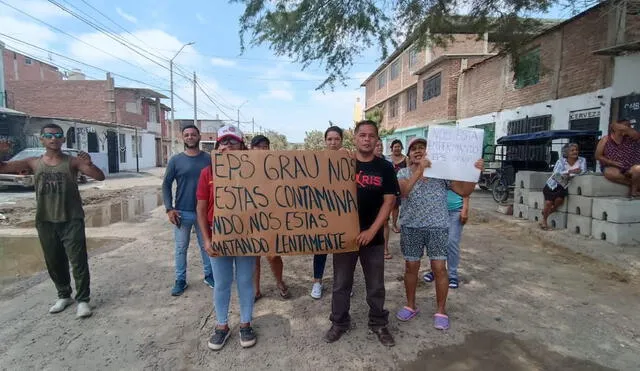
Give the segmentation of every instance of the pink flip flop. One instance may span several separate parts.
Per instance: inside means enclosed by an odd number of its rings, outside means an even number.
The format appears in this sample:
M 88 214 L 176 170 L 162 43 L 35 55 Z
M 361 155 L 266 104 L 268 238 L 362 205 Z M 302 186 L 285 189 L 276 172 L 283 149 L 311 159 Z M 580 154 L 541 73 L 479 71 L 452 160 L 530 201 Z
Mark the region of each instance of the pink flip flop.
M 405 322 L 410 320 L 414 318 L 419 313 L 419 309 L 414 310 L 411 308 L 406 306 L 397 312 L 396 316 L 399 320 Z

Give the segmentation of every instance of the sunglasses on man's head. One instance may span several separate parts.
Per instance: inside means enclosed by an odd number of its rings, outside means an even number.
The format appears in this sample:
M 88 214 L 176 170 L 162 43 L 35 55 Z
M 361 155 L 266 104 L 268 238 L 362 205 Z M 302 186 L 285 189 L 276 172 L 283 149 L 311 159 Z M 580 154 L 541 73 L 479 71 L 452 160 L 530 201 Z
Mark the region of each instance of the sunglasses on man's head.
M 56 133 L 45 133 L 41 134 L 41 137 L 45 139 L 51 139 L 55 138 L 56 139 L 60 139 L 64 138 L 64 134 L 60 132 Z
M 239 140 L 231 138 L 226 138 L 219 141 L 219 143 L 223 145 L 236 145 L 241 143 Z

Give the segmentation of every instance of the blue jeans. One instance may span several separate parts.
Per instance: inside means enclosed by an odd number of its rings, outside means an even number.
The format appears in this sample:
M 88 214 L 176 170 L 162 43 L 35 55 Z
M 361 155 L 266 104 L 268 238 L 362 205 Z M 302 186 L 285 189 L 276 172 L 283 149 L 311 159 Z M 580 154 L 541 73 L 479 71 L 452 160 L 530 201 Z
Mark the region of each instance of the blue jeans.
M 253 279 L 256 257 L 252 256 L 225 256 L 220 257 L 210 258 L 213 267 L 215 286 L 214 291 L 214 306 L 218 325 L 227 325 L 232 283 L 234 279 L 234 262 L 235 264 L 235 275 L 240 307 L 240 323 L 251 323 L 254 304 L 254 292 Z
M 460 220 L 461 210 L 450 210 L 449 213 L 448 250 L 447 261 L 449 279 L 458 279 L 458 275 L 457 271 L 460 258 L 460 243 L 463 226 Z
M 205 278 L 212 276 L 212 268 L 209 257 L 205 252 L 202 234 L 198 226 L 195 212 L 187 211 L 178 211 L 180 218 L 180 228 L 174 226 L 175 250 L 175 270 L 176 280 L 181 280 L 186 281 L 187 257 L 187 250 L 190 243 L 191 232 L 193 227 L 195 227 L 198 243 L 203 264 Z
M 327 254 L 316 254 L 313 258 L 313 275 L 314 279 L 319 279 L 320 281 L 323 277 L 324 272 L 327 259 Z

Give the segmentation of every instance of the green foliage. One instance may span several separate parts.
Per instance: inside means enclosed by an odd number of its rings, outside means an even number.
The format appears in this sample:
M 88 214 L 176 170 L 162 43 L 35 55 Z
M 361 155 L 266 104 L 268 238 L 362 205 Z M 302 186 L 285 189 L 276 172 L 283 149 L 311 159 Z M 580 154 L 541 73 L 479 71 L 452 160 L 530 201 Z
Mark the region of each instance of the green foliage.
M 267 130 L 264 134 L 270 141 L 270 149 L 275 150 L 285 150 L 289 149 L 289 144 L 286 136 L 277 132 L 271 130 Z
M 324 132 L 317 130 L 313 130 L 305 133 L 304 144 L 304 150 L 321 150 L 325 148 L 324 139 Z
M 475 33 L 480 37 L 488 32 L 492 41 L 497 43 L 500 50 L 517 56 L 529 39 L 546 25 L 540 20 L 525 17 L 546 12 L 553 6 L 565 7 L 575 13 L 583 7 L 594 5 L 599 0 L 587 0 L 579 2 L 571 0 L 484 0 L 480 1 L 446 0 L 358 0 L 229 0 L 244 5 L 244 12 L 240 19 L 240 34 L 242 51 L 248 45 L 266 45 L 278 56 L 286 56 L 301 64 L 305 68 L 315 63 L 323 65 L 328 76 L 317 89 L 334 88 L 336 83 L 344 83 L 355 59 L 368 49 L 377 47 L 383 60 L 404 41 L 416 42 L 418 46 L 432 45 L 446 46 L 452 33 Z M 462 6 L 469 11 L 465 16 L 458 15 Z

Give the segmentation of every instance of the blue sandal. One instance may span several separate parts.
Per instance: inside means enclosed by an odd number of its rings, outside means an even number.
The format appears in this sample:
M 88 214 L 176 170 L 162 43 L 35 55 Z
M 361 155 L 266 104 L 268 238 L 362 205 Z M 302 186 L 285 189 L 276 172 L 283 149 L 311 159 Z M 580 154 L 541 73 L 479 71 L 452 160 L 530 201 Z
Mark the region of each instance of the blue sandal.
M 424 282 L 429 283 L 433 282 L 435 279 L 433 272 L 428 272 L 423 275 L 423 278 Z
M 417 309 L 413 310 L 412 308 L 405 306 L 399 311 L 398 312 L 396 316 L 399 320 L 405 322 L 410 320 L 414 318 L 419 313 L 419 309 Z
M 452 278 L 450 279 L 449 280 L 449 288 L 454 289 L 460 288 L 459 287 L 459 283 L 457 279 Z

